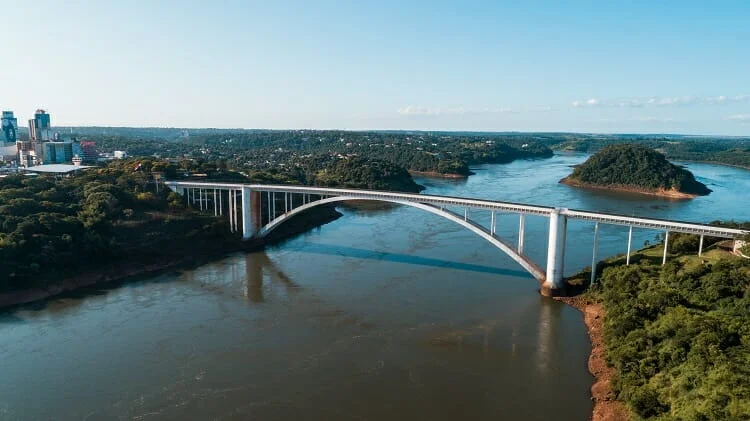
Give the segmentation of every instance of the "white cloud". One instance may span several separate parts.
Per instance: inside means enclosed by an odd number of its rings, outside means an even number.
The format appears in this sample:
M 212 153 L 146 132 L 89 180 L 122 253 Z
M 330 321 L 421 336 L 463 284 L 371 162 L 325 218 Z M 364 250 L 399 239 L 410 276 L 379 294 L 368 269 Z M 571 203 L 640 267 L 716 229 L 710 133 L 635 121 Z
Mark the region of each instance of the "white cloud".
M 593 121 L 600 123 L 614 123 L 621 124 L 637 122 L 638 123 L 652 123 L 656 124 L 675 123 L 684 122 L 684 120 L 676 118 L 670 117 L 644 116 L 635 116 L 637 117 L 621 118 L 600 118 Z
M 668 117 L 643 116 L 641 117 L 636 117 L 630 120 L 634 121 L 648 123 L 672 123 L 680 121 L 680 120 L 674 118 Z
M 728 117 L 727 116 L 727 120 L 737 121 L 744 122 L 750 122 L 750 114 L 736 114 Z
M 515 109 L 507 107 L 464 107 L 448 108 L 426 107 L 418 105 L 410 105 L 399 109 L 396 111 L 403 116 L 431 116 L 464 115 L 497 114 L 509 114 L 525 112 L 548 112 L 554 110 L 549 106 L 545 106 L 519 109 Z
M 591 98 L 587 100 L 577 100 L 570 103 L 574 107 L 584 108 L 603 107 L 629 107 L 633 108 L 656 107 L 681 106 L 696 105 L 718 105 L 750 102 L 750 95 L 744 95 L 726 96 L 723 95 L 719 96 L 686 96 L 664 97 L 639 97 L 616 99 L 601 100 L 596 98 Z

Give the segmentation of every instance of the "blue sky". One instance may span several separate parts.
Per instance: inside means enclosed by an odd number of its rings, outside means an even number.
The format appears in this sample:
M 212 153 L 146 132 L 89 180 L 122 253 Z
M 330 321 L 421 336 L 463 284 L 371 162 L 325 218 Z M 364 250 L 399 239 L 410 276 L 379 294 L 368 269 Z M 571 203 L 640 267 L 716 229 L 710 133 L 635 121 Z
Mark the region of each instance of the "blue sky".
M 37 0 L 33 2 L 16 1 L 3 5 L 0 108 L 14 110 L 21 121 L 28 119 L 38 106 L 48 109 L 56 125 L 114 125 L 195 127 L 389 129 L 626 132 L 750 135 L 750 1 L 513 1 L 449 2 L 357 1 L 131 1 L 71 2 Z

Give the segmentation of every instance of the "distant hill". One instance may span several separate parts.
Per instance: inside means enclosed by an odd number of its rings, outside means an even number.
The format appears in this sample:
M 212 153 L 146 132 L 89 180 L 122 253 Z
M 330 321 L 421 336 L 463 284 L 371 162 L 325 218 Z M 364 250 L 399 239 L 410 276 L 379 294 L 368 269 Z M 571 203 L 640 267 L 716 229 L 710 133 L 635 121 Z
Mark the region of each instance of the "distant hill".
M 668 161 L 664 155 L 645 146 L 634 144 L 618 144 L 608 146 L 593 155 L 585 162 L 575 168 L 572 174 L 562 180 L 561 183 L 577 187 L 602 188 L 681 198 L 687 198 L 709 194 L 711 190 L 696 180 L 691 172 Z

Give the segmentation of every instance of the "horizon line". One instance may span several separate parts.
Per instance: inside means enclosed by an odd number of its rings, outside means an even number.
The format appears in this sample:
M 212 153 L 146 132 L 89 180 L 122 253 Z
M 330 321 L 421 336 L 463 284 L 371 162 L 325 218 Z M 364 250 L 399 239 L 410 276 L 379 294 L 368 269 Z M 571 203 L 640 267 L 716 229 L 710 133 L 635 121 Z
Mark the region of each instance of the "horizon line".
M 378 129 L 362 128 L 287 128 L 207 127 L 152 126 L 104 125 L 60 125 L 52 128 L 70 129 L 83 128 L 124 129 L 150 129 L 173 130 L 210 130 L 233 131 L 328 131 L 355 132 L 428 132 L 451 133 L 498 134 L 568 134 L 591 135 L 624 135 L 657 136 L 707 137 L 740 138 L 750 138 L 750 134 L 744 135 L 718 134 L 696 134 L 661 132 L 610 132 L 553 130 L 535 131 L 513 130 L 471 130 L 449 129 L 392 129 L 382 128 Z M 29 128 L 24 126 L 18 126 L 19 130 Z

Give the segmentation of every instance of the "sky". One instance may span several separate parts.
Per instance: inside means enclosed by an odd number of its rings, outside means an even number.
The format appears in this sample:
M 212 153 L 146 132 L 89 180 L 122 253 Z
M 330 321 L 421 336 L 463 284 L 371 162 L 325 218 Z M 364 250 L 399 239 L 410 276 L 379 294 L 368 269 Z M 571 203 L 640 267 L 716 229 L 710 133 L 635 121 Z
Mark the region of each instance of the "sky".
M 40 107 L 51 113 L 53 125 L 255 128 L 416 129 L 424 130 L 616 132 L 750 135 L 750 1 L 658 1 L 467 1 L 251 1 L 35 1 L 3 2 L 0 24 L 0 109 L 13 110 L 23 123 Z

